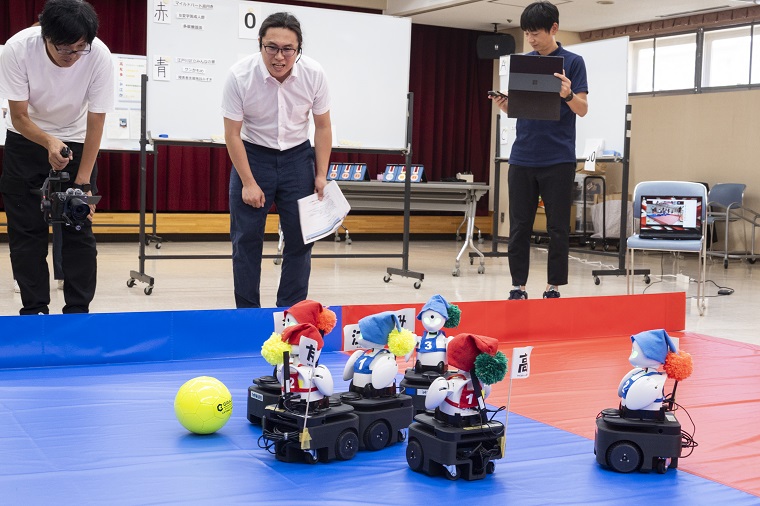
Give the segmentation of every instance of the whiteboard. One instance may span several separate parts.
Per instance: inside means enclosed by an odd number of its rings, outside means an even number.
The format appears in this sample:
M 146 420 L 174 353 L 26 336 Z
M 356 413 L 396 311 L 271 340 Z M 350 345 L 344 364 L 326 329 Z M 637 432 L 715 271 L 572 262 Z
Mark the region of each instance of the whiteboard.
M 584 150 L 587 139 L 604 139 L 603 151 L 616 151 L 622 155 L 624 151 L 625 129 L 625 111 L 628 100 L 627 86 L 628 58 L 628 47 L 629 37 L 622 37 L 567 46 L 566 49 L 583 57 L 586 65 L 589 90 L 588 101 L 590 106 L 586 116 L 576 118 L 576 158 L 585 158 Z M 505 158 L 509 156 L 516 132 L 516 119 L 509 118 L 501 112 L 500 156 Z M 509 70 L 508 55 L 501 58 L 499 67 L 500 79 L 500 89 L 504 90 L 508 89 Z
M 412 22 L 408 19 L 380 15 L 236 0 L 192 1 L 148 0 L 147 55 L 148 59 L 147 126 L 153 138 L 164 136 L 170 139 L 223 141 L 223 119 L 221 115 L 221 101 L 224 83 L 230 67 L 241 58 L 258 51 L 258 32 L 260 24 L 269 14 L 284 11 L 294 14 L 300 21 L 303 34 L 303 53 L 317 60 L 325 70 L 330 89 L 334 145 L 341 146 L 401 149 L 406 148 L 406 126 Z

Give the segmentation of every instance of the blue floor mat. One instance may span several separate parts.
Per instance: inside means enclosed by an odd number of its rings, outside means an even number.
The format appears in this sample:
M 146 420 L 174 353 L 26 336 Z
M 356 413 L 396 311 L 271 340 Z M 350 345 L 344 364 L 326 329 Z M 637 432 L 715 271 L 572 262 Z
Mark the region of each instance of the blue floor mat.
M 310 464 L 283 463 L 256 444 L 262 430 L 246 420 L 247 388 L 255 377 L 271 374 L 271 367 L 259 358 L 0 370 L 0 504 L 96 504 L 123 505 L 171 504 L 411 504 L 433 500 L 450 504 L 479 503 L 533 505 L 560 504 L 617 504 L 634 497 L 637 503 L 758 505 L 760 498 L 676 469 L 663 474 L 620 474 L 600 468 L 593 455 L 592 441 L 511 413 L 509 417 L 505 458 L 496 462 L 496 472 L 479 481 L 453 481 L 411 472 L 405 458 L 406 443 L 399 443 L 377 452 L 361 451 L 350 461 Z M 230 421 L 216 434 L 205 436 L 190 435 L 174 418 L 173 403 L 177 389 L 187 380 L 198 375 L 211 375 L 225 383 L 232 393 L 235 405 Z M 324 353 L 320 362 L 330 368 L 339 392 L 347 389 L 340 376 L 347 357 L 341 353 Z M 496 418 L 505 423 L 503 410 Z

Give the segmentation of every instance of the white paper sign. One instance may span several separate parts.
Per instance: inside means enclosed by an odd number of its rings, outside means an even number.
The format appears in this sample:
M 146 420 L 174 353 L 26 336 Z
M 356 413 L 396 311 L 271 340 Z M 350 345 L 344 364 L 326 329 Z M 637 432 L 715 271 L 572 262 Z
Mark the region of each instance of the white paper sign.
M 584 155 L 585 159 L 584 168 L 585 171 L 594 172 L 596 168 L 596 159 L 602 152 L 604 144 L 604 139 L 587 139 L 584 150 Z
M 284 327 L 285 320 L 284 311 L 278 311 L 273 313 L 274 327 L 274 332 L 278 334 L 282 334 Z
M 510 365 L 511 371 L 511 379 L 521 379 L 528 378 L 530 374 L 530 355 L 533 348 L 531 345 L 527 347 L 517 348 L 513 348 L 512 361 Z

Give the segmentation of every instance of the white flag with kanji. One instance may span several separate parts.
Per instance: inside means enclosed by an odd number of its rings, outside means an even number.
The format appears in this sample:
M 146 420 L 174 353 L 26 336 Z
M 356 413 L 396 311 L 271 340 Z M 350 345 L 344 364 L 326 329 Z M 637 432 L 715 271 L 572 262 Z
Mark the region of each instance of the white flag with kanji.
M 533 348 L 532 346 L 526 346 L 528 347 L 514 348 L 513 350 L 511 366 L 511 379 L 519 379 L 528 378 L 530 374 L 530 355 Z

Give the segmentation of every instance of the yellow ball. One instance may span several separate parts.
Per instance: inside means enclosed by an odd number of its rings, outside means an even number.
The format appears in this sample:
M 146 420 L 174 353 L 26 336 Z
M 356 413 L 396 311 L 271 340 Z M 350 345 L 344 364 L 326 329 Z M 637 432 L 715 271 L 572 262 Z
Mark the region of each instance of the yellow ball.
M 192 379 L 183 384 L 177 392 L 174 404 L 175 414 L 179 422 L 189 431 L 198 434 L 212 434 L 224 426 L 231 416 L 233 405 L 231 394 L 225 385 L 217 379 L 207 376 L 201 376 Z

